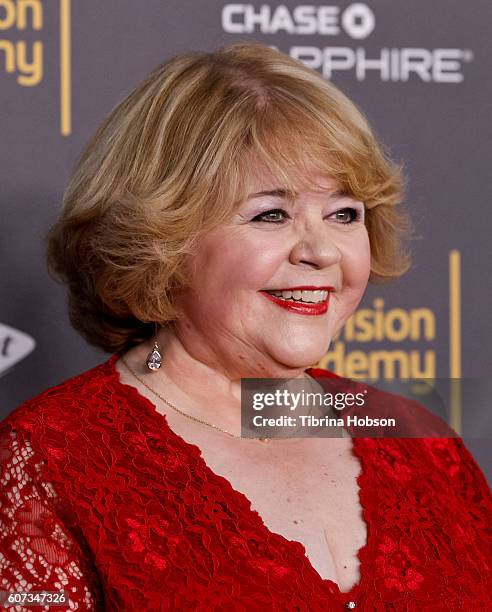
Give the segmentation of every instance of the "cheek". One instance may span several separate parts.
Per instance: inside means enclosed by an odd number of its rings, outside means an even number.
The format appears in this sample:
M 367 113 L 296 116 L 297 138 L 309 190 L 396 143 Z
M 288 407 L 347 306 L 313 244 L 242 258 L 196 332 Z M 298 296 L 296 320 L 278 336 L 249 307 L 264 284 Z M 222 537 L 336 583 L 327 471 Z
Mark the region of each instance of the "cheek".
M 215 236 L 203 241 L 198 253 L 194 276 L 195 280 L 194 285 L 205 287 L 219 287 L 226 291 L 233 291 L 238 288 L 257 290 L 267 287 L 269 281 L 274 275 L 285 255 L 280 244 L 276 245 L 273 237 L 261 236 L 245 236 L 238 232 L 231 232 L 226 236 Z
M 348 241 L 341 247 L 342 253 L 342 261 L 343 283 L 344 287 L 357 291 L 364 291 L 367 284 L 370 273 L 371 257 L 369 239 L 366 228 L 355 240 Z
M 342 254 L 341 265 L 342 286 L 341 291 L 333 296 L 331 320 L 332 327 L 331 332 L 333 336 L 340 331 L 345 322 L 357 308 L 364 294 L 370 274 L 370 244 L 366 228 L 358 236 L 348 236 L 344 243 L 338 245 Z

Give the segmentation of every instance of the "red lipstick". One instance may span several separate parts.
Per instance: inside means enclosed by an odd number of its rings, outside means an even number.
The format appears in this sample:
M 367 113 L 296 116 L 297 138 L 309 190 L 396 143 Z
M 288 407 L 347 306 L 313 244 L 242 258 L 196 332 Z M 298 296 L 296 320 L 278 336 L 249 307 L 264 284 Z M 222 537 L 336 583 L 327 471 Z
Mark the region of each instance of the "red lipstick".
M 259 292 L 276 304 L 285 309 L 299 314 L 310 315 L 321 315 L 327 312 L 330 292 L 334 287 L 325 287 L 303 286 L 281 289 L 277 289 L 277 291 L 288 290 L 328 290 L 328 295 L 326 299 L 321 302 L 316 303 L 300 302 L 288 301 L 271 294 L 264 290 Z
M 335 287 L 331 286 L 297 286 L 293 287 L 278 288 L 270 289 L 266 290 L 268 291 L 272 291 L 303 290 L 313 290 L 311 291 L 320 290 L 324 290 L 333 291 Z

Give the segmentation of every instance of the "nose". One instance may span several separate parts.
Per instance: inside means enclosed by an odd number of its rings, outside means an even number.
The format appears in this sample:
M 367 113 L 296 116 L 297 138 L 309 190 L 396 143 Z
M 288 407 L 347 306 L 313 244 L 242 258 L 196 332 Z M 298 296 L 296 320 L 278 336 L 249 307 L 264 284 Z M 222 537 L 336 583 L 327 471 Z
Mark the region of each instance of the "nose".
M 323 269 L 340 262 L 341 258 L 341 252 L 324 224 L 323 220 L 314 220 L 309 225 L 305 224 L 302 230 L 298 231 L 295 239 L 295 243 L 290 252 L 289 259 L 291 264 L 309 267 L 316 269 Z

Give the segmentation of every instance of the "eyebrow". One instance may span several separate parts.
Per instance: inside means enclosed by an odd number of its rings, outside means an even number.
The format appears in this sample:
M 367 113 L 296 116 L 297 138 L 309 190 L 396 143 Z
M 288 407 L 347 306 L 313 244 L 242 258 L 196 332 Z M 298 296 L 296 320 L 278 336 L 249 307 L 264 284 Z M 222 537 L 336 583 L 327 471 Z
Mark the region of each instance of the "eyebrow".
M 286 198 L 288 194 L 291 194 L 288 190 L 280 188 L 274 188 L 276 189 L 262 191 L 252 194 L 247 197 L 248 200 L 260 197 L 265 197 L 265 196 L 282 198 Z
M 247 197 L 247 201 L 248 200 L 260 197 L 273 197 L 282 198 L 293 197 L 297 196 L 297 192 L 292 192 L 286 189 L 280 188 L 276 188 L 271 190 L 266 190 L 251 194 Z M 331 198 L 339 197 L 347 194 L 342 188 L 338 188 L 330 193 L 329 196 Z

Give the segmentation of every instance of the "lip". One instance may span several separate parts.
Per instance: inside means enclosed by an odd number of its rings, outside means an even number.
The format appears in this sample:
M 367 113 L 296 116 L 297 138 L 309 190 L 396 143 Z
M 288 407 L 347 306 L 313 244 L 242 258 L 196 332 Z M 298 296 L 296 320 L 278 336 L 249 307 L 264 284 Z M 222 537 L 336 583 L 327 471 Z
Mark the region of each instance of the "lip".
M 260 293 L 279 306 L 289 311 L 304 315 L 321 315 L 327 312 L 330 294 L 330 290 L 326 299 L 321 302 L 316 303 L 298 302 L 289 302 L 281 299 L 271 294 L 264 290 L 260 291 Z M 321 288 L 302 287 L 303 289 L 310 290 L 321 289 Z M 331 290 L 331 287 L 324 288 L 325 289 Z M 295 288 L 299 290 L 300 288 Z
M 335 287 L 331 286 L 295 286 L 297 287 L 279 288 L 275 288 L 263 290 L 264 291 L 283 291 L 292 290 L 290 291 L 297 290 L 324 290 L 333 291 Z

